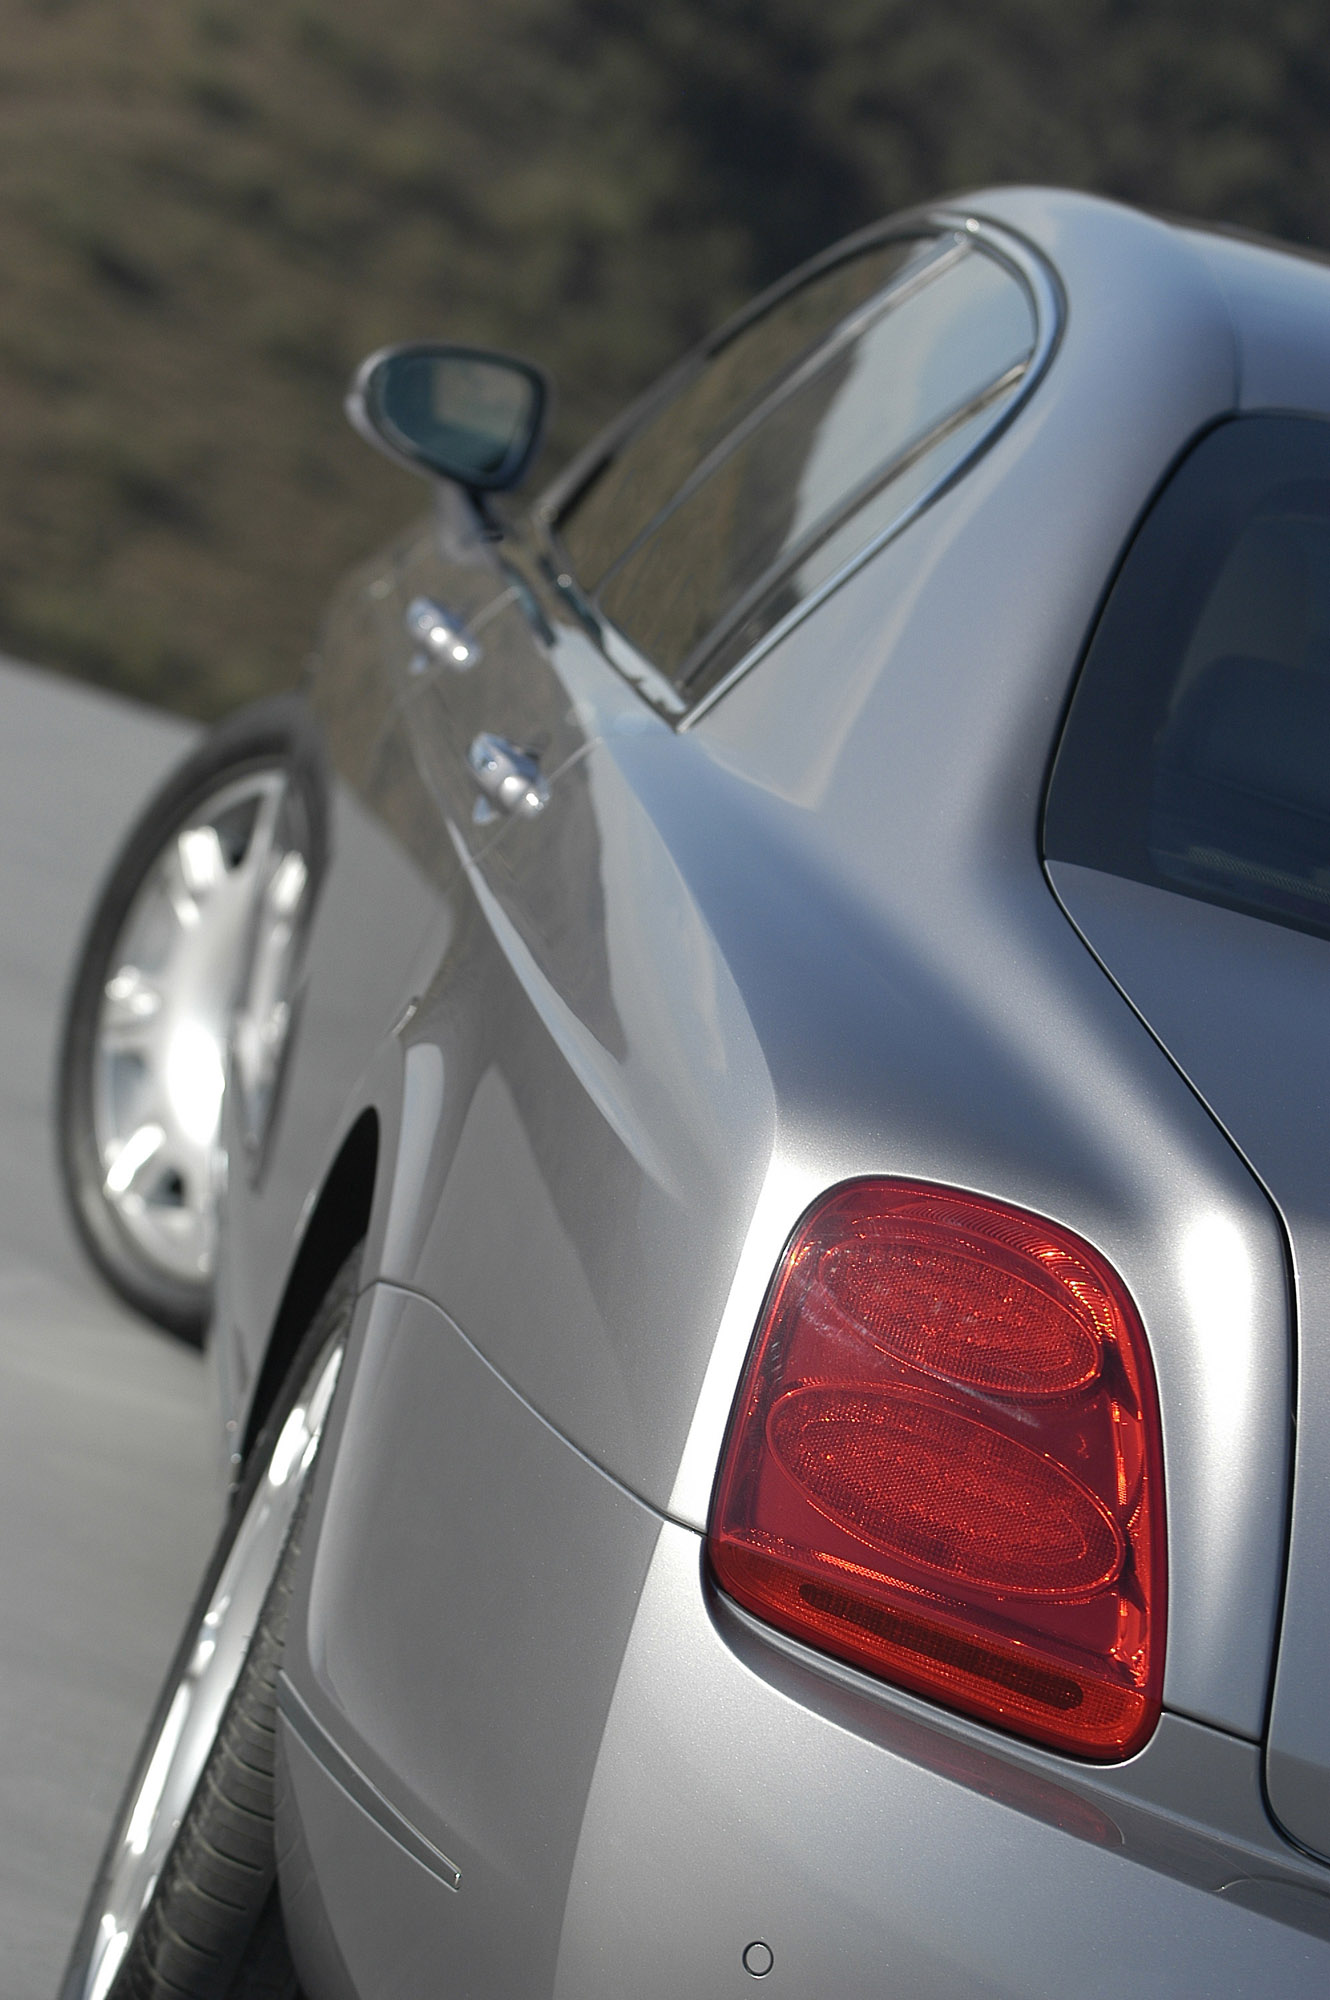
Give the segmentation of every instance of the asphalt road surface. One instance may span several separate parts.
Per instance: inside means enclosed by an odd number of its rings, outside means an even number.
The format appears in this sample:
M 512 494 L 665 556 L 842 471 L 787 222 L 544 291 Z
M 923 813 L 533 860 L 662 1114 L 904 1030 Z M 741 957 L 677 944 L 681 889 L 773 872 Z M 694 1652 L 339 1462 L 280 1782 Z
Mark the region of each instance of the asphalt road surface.
M 108 1822 L 221 1515 L 221 1478 L 208 1363 L 119 1306 L 81 1255 L 60 1203 L 52 1138 L 52 1072 L 63 984 L 95 886 L 141 801 L 190 740 L 184 724 L 67 681 L 0 661 L 0 2000 L 52 2000 Z

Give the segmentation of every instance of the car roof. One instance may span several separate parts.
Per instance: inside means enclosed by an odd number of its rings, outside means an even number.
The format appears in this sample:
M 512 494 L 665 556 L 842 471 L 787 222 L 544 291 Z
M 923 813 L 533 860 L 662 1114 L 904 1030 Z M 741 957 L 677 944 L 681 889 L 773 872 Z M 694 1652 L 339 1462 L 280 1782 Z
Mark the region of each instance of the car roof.
M 968 210 L 1016 230 L 1043 251 L 1060 274 L 1067 296 L 1069 318 L 1101 309 L 1115 288 L 1136 289 L 1143 260 L 1153 268 L 1160 346 L 1169 342 L 1168 294 L 1188 291 L 1190 311 L 1196 311 L 1199 276 L 1207 282 L 1215 321 L 1226 322 L 1234 344 L 1236 409 L 1301 408 L 1330 414 L 1330 261 L 1319 253 L 1237 229 L 1152 214 L 1097 196 L 1053 188 L 1013 187 L 971 191 L 941 206 Z

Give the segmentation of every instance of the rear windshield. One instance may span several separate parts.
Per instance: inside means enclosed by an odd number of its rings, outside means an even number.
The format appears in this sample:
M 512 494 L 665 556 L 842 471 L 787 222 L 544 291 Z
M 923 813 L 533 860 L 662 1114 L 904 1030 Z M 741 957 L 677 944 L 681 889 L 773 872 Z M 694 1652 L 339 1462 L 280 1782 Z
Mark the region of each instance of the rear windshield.
M 1045 824 L 1046 853 L 1330 936 L 1330 421 L 1299 417 L 1254 417 L 1228 422 L 1201 442 L 1165 489 L 1128 555 L 1087 657 L 1054 771 Z
M 966 453 L 1019 383 L 1034 348 L 1037 324 L 1030 294 L 1012 270 L 962 235 L 882 244 L 809 282 L 728 342 L 640 429 L 556 524 L 572 573 L 599 613 L 630 640 L 687 701 L 693 699 Z

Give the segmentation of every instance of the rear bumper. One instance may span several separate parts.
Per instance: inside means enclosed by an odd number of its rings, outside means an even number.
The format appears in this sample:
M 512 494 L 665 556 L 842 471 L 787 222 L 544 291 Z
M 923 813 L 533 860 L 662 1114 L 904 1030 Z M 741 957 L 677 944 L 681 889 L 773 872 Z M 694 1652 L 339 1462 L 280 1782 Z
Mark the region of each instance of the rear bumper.
M 1260 1799 L 1258 1748 L 1172 1716 L 1132 1765 L 1092 1773 L 839 1673 L 760 1633 L 709 1590 L 696 1533 L 647 1513 L 512 1395 L 441 1313 L 384 1290 L 359 1361 L 332 1473 L 358 1511 L 323 1505 L 315 1588 L 296 1627 L 282 1725 L 281 1880 L 294 1947 L 311 2000 L 464 1993 L 476 2000 L 649 2000 L 751 1994 L 770 1953 L 769 1991 L 834 2000 L 902 1993 L 914 2000 L 1085 2000 L 1094 1995 L 1321 1998 L 1330 1985 L 1330 1873 L 1300 1862 L 1271 1829 Z M 407 1441 L 390 1476 L 351 1462 L 403 1396 L 428 1402 L 437 1458 L 409 1469 L 413 1506 L 429 1519 L 429 1568 L 403 1574 L 404 1622 L 427 1647 L 412 1684 L 437 1687 L 411 1751 L 386 1754 L 406 1725 L 382 1708 L 371 1740 L 352 1700 L 338 1714 L 334 1693 L 362 1684 L 376 1702 L 397 1673 L 371 1546 L 325 1561 L 324 1535 L 349 1546 L 347 1521 L 379 1518 L 411 1452 Z M 505 1475 L 505 1509 L 465 1508 L 449 1480 L 474 1478 L 476 1437 Z M 353 1673 L 357 1607 L 380 1627 L 384 1673 L 372 1684 Z M 559 1628 L 565 1595 L 534 1605 L 551 1574 L 584 1592 Z M 479 1652 L 475 1689 L 459 1707 L 461 1682 L 459 1636 Z
M 602 2000 L 629 1990 L 640 2000 L 675 2000 L 681 1992 L 751 1994 L 742 1954 L 759 1939 L 773 1953 L 772 1989 L 829 2000 L 898 1993 L 920 2000 L 1066 2000 L 1067 1995 L 1263 1996 L 1324 1994 L 1330 1981 L 1330 1900 L 1286 1877 L 1260 1803 L 1257 1750 L 1169 1716 L 1150 1747 L 1106 1784 L 1062 1782 L 1056 1759 L 1010 1760 L 967 1726 L 941 1727 L 921 1709 L 838 1680 L 771 1646 L 724 1606 L 708 1603 L 694 1536 L 669 1527 L 662 1534 L 609 1717 L 569 1889 L 555 1989 L 557 2000 Z M 1210 1786 L 1231 1831 L 1224 1839 L 1124 1794 L 1167 1789 L 1186 1775 Z

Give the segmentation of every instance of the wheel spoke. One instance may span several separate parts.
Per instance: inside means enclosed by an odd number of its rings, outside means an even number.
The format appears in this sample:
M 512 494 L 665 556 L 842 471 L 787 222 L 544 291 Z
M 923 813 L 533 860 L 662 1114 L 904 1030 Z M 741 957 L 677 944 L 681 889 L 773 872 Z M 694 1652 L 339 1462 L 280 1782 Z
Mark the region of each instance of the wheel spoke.
M 160 1123 L 145 1123 L 134 1132 L 109 1165 L 104 1184 L 106 1195 L 128 1227 L 183 1268 L 201 1269 L 212 1251 L 215 1228 L 207 1151 L 188 1145 L 178 1132 L 166 1131 Z
M 260 793 L 253 821 L 243 851 L 228 868 L 228 889 L 248 897 L 257 896 L 268 869 L 277 840 L 278 828 L 286 793 L 285 780 L 271 774 Z
M 252 830 L 244 852 L 236 866 L 237 871 L 252 875 L 263 868 L 274 845 L 278 823 L 285 800 L 287 786 L 283 779 L 275 777 L 262 793 Z
M 291 840 L 287 775 L 278 767 L 262 766 L 220 785 L 162 844 L 125 916 L 100 997 L 93 1052 L 92 1107 L 104 1198 L 131 1239 L 154 1266 L 193 1285 L 210 1277 L 216 1237 L 214 1156 L 225 1084 L 224 1051 L 239 1014 L 239 1042 L 255 1044 L 252 1055 L 265 1077 L 275 1065 L 288 1022 L 284 998 L 285 968 L 307 890 L 308 862 Z
M 139 1046 L 153 1034 L 155 1022 L 163 1007 L 163 994 L 138 966 L 127 962 L 106 982 L 99 1022 L 99 1034 L 103 1046 L 116 1050 Z
M 221 1051 L 216 1038 L 202 1022 L 188 1020 L 178 1023 L 163 1053 L 161 1080 L 170 1121 L 188 1147 L 205 1152 L 213 1145 L 218 1128 L 225 1078 Z
M 308 866 L 303 855 L 298 850 L 292 849 L 284 853 L 274 870 L 267 889 L 267 900 L 274 913 L 289 920 L 293 918 L 303 900 L 308 882 Z
M 213 825 L 201 825 L 185 828 L 175 841 L 181 882 L 195 902 L 205 897 L 224 880 L 228 870 L 220 839 Z
M 178 839 L 162 855 L 158 871 L 160 891 L 178 930 L 188 933 L 197 928 L 201 915 L 198 903 L 190 888 Z
M 160 1171 L 159 1156 L 166 1137 L 163 1127 L 155 1123 L 145 1123 L 137 1128 L 116 1150 L 106 1173 L 104 1186 L 107 1196 L 120 1202 L 133 1190 L 136 1194 L 149 1169 Z

